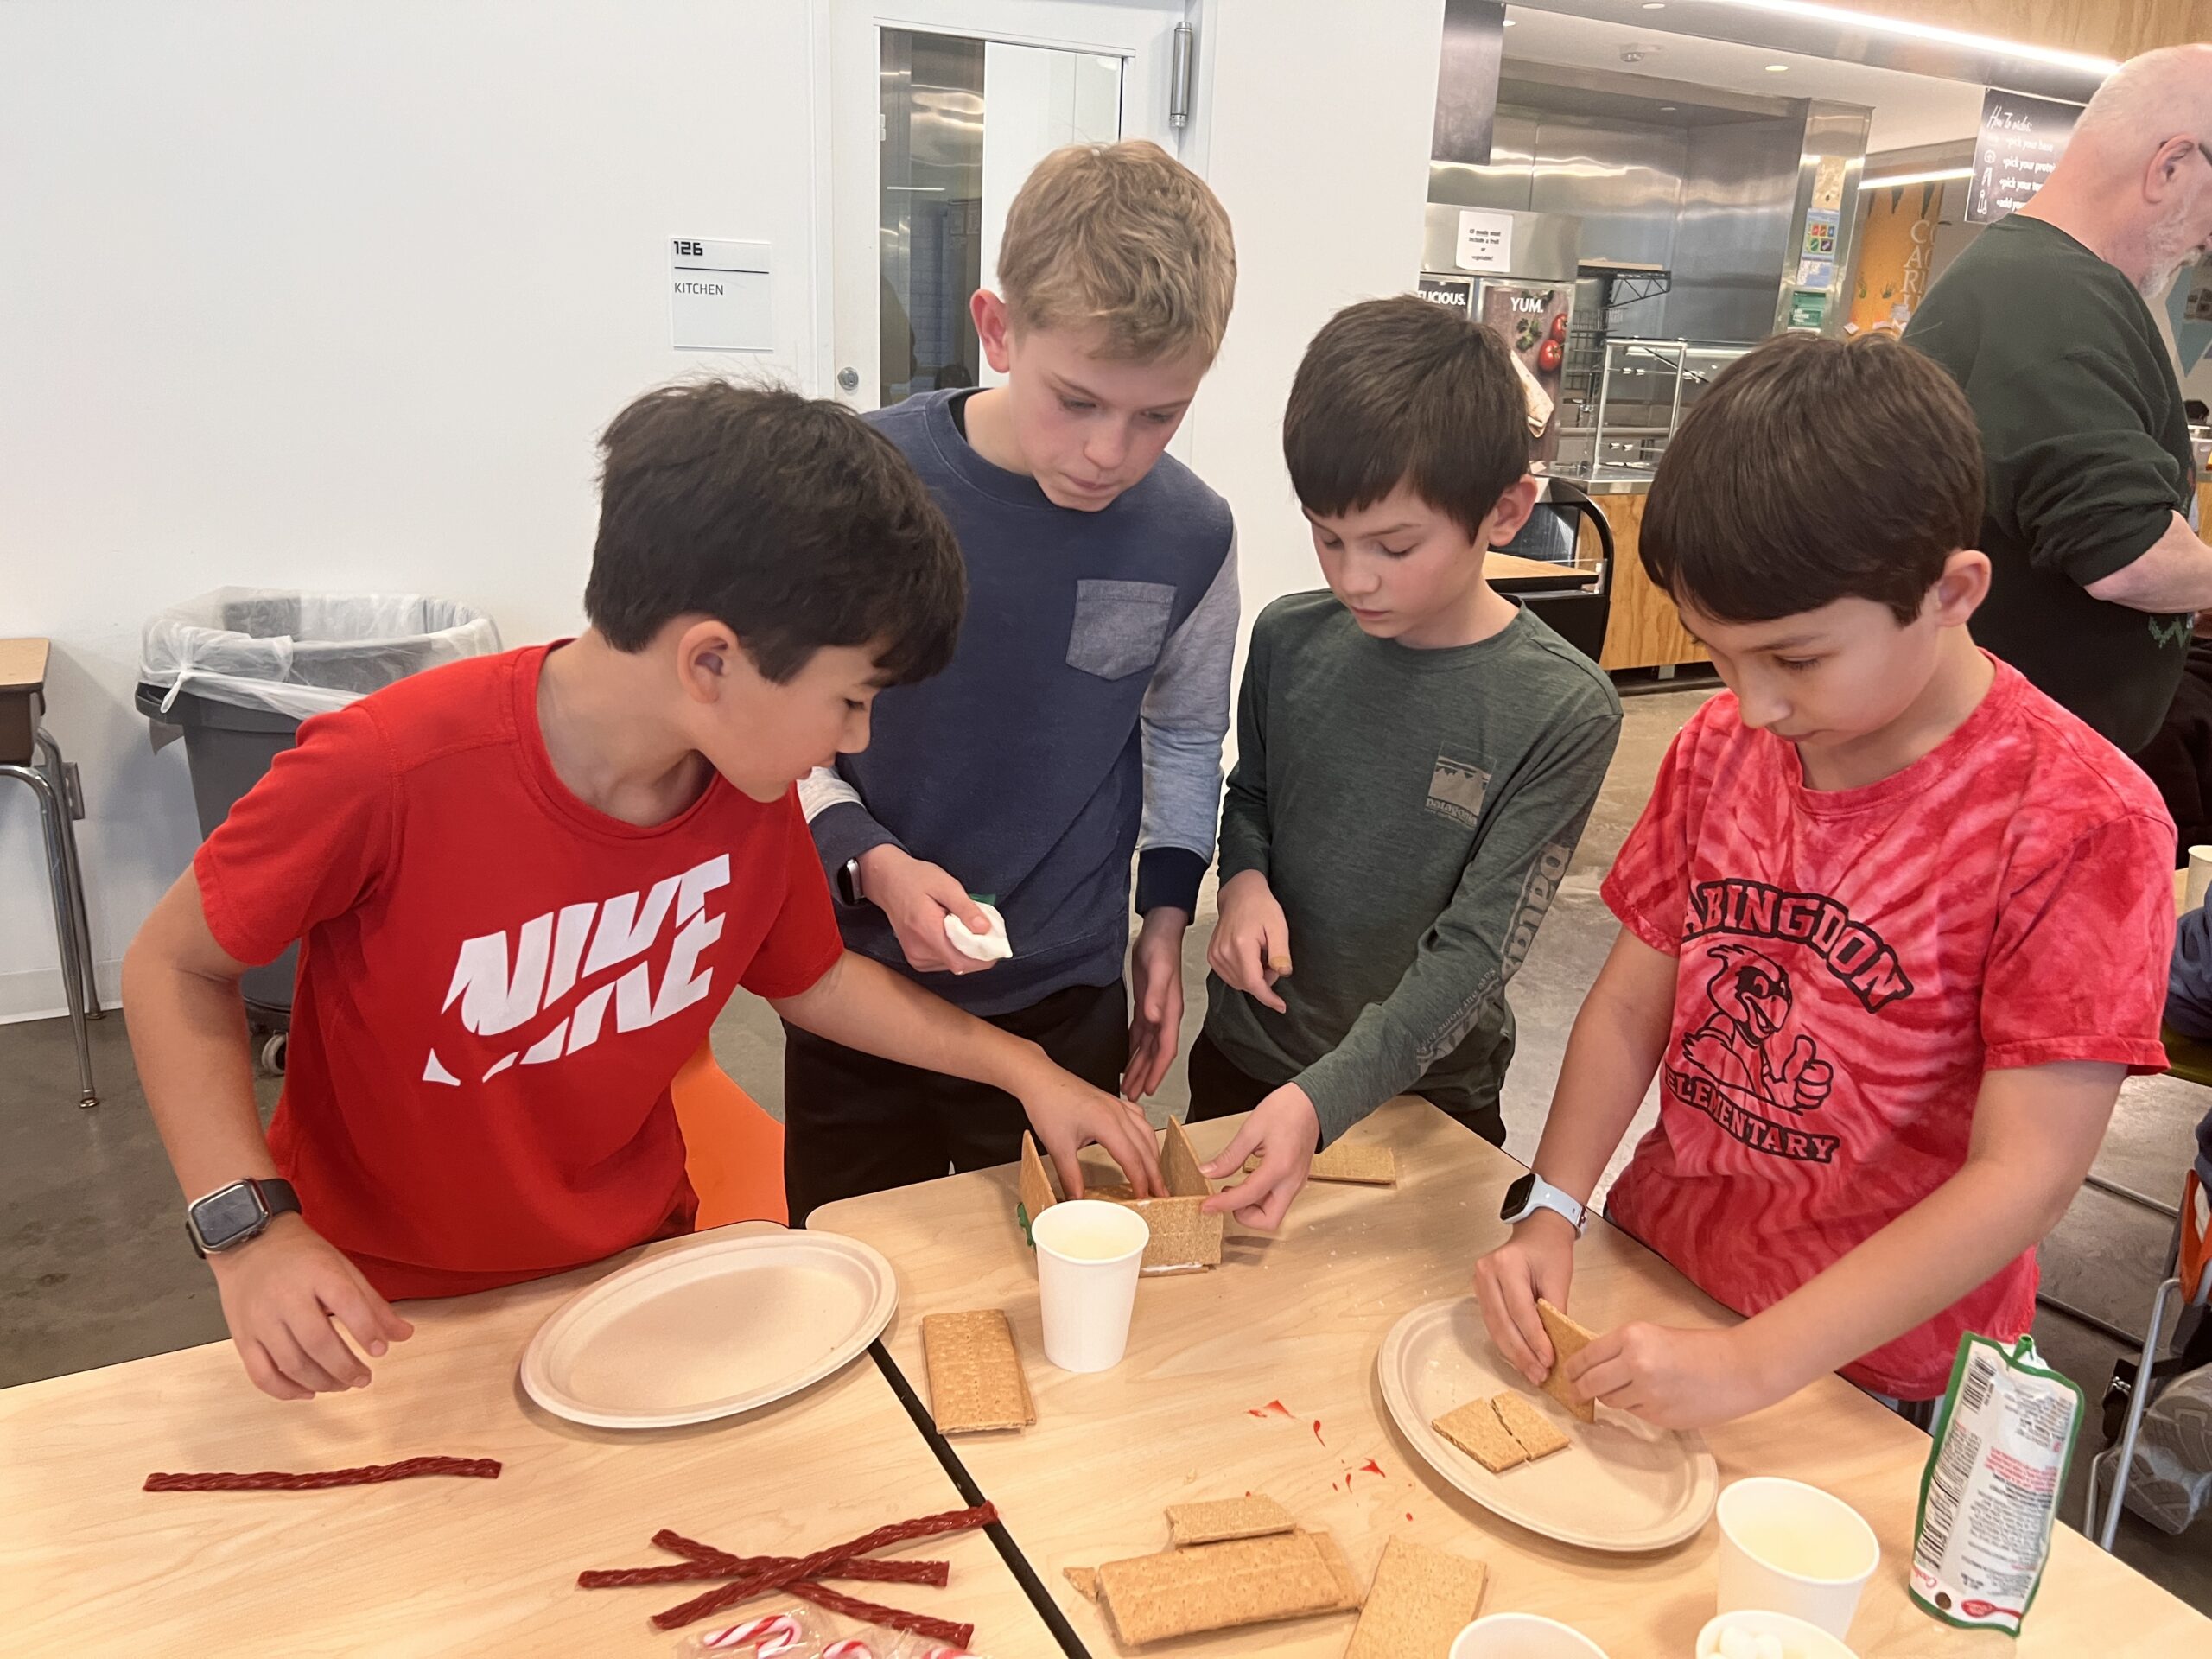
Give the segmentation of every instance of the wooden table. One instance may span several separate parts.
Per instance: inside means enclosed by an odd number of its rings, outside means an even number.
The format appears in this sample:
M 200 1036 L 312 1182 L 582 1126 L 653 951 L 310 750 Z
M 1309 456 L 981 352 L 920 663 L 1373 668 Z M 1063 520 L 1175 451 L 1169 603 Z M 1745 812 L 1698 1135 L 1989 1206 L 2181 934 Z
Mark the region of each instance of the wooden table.
M 1043 1360 L 1033 1265 L 1014 1221 L 1014 1169 L 982 1172 L 826 1206 L 810 1224 L 872 1242 L 899 1266 L 901 1302 L 886 1345 L 925 1398 L 918 1321 L 931 1311 L 997 1306 L 1008 1312 L 1036 1398 L 1039 1424 L 1018 1435 L 963 1437 L 950 1444 L 1095 1655 L 1120 1652 L 1099 1611 L 1067 1585 L 1062 1570 L 1166 1547 L 1165 1504 L 1262 1491 L 1337 1535 L 1363 1576 L 1394 1532 L 1488 1561 L 1493 1573 L 1486 1608 L 1541 1611 L 1575 1624 L 1619 1659 L 1685 1659 L 1714 1604 L 1716 1529 L 1668 1553 L 1614 1557 L 1560 1546 L 1493 1517 L 1422 1465 L 1388 1420 L 1374 1364 L 1383 1334 L 1412 1306 L 1468 1291 L 1472 1260 L 1503 1238 L 1499 1195 L 1521 1166 L 1421 1101 L 1399 1100 L 1351 1132 L 1397 1147 L 1402 1178 L 1397 1189 L 1309 1186 L 1277 1238 L 1232 1230 L 1217 1271 L 1143 1282 L 1124 1363 L 1100 1376 L 1066 1375 Z M 1966 1655 L 2041 1659 L 2212 1651 L 2212 1623 L 2065 1528 L 2022 1640 L 1948 1630 L 1909 1604 L 1904 1579 L 1927 1438 L 1837 1379 L 1828 1377 L 1777 1406 L 1707 1433 L 1724 1482 L 1752 1473 L 1792 1475 L 1835 1492 L 1868 1517 L 1885 1552 L 1852 1633 L 1862 1659 Z M 1596 1222 L 1579 1250 L 1573 1311 L 1599 1329 L 1632 1317 L 1708 1325 L 1731 1318 L 1642 1247 Z M 1192 1638 L 1173 1650 L 1340 1658 L 1354 1618 L 1342 1614 Z M 1201 1152 L 1218 1149 L 1239 1119 L 1195 1127 Z M 1294 1415 L 1250 1415 L 1278 1399 Z
M 1536 582 L 1556 586 L 1586 586 L 1597 581 L 1596 569 L 1515 556 L 1492 550 L 1485 554 L 1483 575 L 1494 585 L 1502 583 L 1520 584 Z
M 888 1522 L 965 1503 L 870 1357 L 789 1401 L 742 1418 L 677 1430 L 622 1433 L 571 1426 L 528 1402 L 515 1377 L 519 1354 L 540 1323 L 579 1286 L 635 1258 L 635 1252 L 592 1269 L 482 1295 L 410 1306 L 417 1333 L 379 1363 L 369 1389 L 304 1403 L 280 1403 L 254 1391 L 226 1343 L 0 1392 L 0 1649 L 25 1655 L 415 1656 L 423 1654 L 671 1656 L 679 1637 L 652 1630 L 648 1616 L 709 1586 L 582 1591 L 577 1570 L 671 1560 L 647 1541 L 663 1526 L 743 1553 L 803 1554 Z M 950 1587 L 844 1585 L 855 1594 L 975 1622 L 978 1647 L 995 1658 L 1058 1653 L 1059 1648 L 988 1538 L 971 1534 L 906 1548 L 953 1564 Z M 506 1465 L 497 1481 L 427 1478 L 376 1487 L 296 1493 L 144 1494 L 138 1488 L 149 1471 L 328 1469 L 424 1454 L 491 1455 Z

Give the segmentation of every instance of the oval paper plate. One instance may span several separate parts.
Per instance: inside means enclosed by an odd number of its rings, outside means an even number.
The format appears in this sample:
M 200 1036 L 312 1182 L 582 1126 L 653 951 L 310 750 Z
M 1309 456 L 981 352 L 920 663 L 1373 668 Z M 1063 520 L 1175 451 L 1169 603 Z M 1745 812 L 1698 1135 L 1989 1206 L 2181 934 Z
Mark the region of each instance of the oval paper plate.
M 1717 1465 L 1699 1434 L 1661 1429 L 1601 1406 L 1596 1424 L 1582 1425 L 1529 1385 L 1491 1346 L 1477 1300 L 1471 1296 L 1428 1303 L 1405 1315 L 1386 1335 L 1377 1356 L 1378 1377 L 1388 1410 L 1416 1451 L 1459 1491 L 1503 1518 L 1560 1541 L 1595 1550 L 1630 1552 L 1664 1548 L 1696 1535 L 1713 1510 L 1718 1492 Z M 1495 1475 L 1432 1429 L 1431 1421 L 1473 1398 L 1510 1391 L 1522 1393 L 1573 1441 L 1569 1449 Z
M 579 1292 L 545 1321 L 521 1357 L 520 1378 L 529 1395 L 549 1411 L 576 1422 L 609 1428 L 654 1428 L 696 1423 L 758 1408 L 820 1381 L 861 1355 L 887 1324 L 896 1304 L 896 1279 L 888 1261 L 866 1243 L 838 1235 L 780 1230 L 715 1238 L 649 1257 Z

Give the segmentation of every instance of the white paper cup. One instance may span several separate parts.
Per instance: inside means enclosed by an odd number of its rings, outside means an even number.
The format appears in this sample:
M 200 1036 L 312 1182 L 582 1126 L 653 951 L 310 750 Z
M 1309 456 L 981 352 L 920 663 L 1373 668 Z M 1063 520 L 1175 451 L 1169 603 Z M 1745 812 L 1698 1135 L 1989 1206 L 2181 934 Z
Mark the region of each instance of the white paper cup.
M 2212 889 L 2212 845 L 2200 844 L 2190 847 L 2183 910 L 2195 910 L 2203 904 L 2209 889 Z
M 1037 1253 L 1045 1352 L 1051 1363 L 1071 1372 L 1103 1372 L 1120 1363 L 1125 1350 L 1143 1254 L 1150 1236 L 1144 1217 L 1125 1205 L 1079 1198 L 1053 1205 L 1031 1222 L 1031 1234 Z
M 1699 1632 L 1694 1659 L 1719 1659 L 1722 1633 L 1732 1627 L 1753 1635 L 1771 1634 L 1782 1642 L 1783 1659 L 1857 1659 L 1854 1652 L 1836 1637 L 1800 1618 L 1774 1611 L 1746 1610 L 1719 1614 Z
M 1454 1638 L 1448 1659 L 1608 1659 L 1604 1650 L 1585 1636 L 1565 1624 L 1536 1614 L 1508 1612 L 1485 1616 L 1464 1627 Z
M 1820 1489 L 1785 1478 L 1760 1477 L 1738 1480 L 1722 1491 L 1716 1509 L 1719 1529 L 1718 1611 L 1768 1611 L 1789 1614 L 1840 1639 L 1847 1636 L 1865 1585 L 1880 1560 L 1879 1544 L 1867 1522 L 1850 1506 Z

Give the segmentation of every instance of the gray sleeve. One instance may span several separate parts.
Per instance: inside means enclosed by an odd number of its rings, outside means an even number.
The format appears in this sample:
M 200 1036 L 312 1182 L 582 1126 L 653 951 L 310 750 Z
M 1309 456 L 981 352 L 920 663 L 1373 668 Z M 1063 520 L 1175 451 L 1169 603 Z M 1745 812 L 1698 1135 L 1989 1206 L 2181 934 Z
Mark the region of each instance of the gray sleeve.
M 1233 532 L 1219 569 L 1195 608 L 1168 639 L 1151 677 L 1141 711 L 1145 802 L 1140 833 L 1136 907 L 1141 913 L 1165 904 L 1194 912 L 1199 880 L 1213 853 L 1221 796 L 1221 751 L 1230 722 L 1230 686 L 1239 619 L 1236 551 Z
M 1237 704 L 1237 759 L 1229 778 L 1222 813 L 1219 839 L 1219 875 L 1224 883 L 1248 870 L 1271 871 L 1271 830 L 1268 798 L 1265 720 L 1268 659 L 1268 632 L 1263 617 L 1254 629 Z
M 874 818 L 850 783 L 833 767 L 817 767 L 798 785 L 801 805 L 823 865 L 832 878 L 831 891 L 837 892 L 834 874 L 846 863 L 880 844 L 900 845 L 898 837 Z
M 1617 742 L 1620 715 L 1611 710 L 1560 732 L 1507 798 L 1486 807 L 1474 848 L 1451 902 L 1422 938 L 1414 961 L 1387 999 L 1365 1007 L 1342 1042 L 1295 1078 L 1314 1103 L 1325 1144 L 1384 1102 L 1414 1084 L 1431 1065 L 1453 1052 L 1523 962 L 1582 832 Z

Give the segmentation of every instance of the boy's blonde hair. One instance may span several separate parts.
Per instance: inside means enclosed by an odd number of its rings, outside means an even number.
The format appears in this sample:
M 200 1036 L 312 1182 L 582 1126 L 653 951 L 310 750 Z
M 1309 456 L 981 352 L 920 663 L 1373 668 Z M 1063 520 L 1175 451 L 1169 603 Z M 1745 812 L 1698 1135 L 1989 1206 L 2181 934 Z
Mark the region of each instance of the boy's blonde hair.
M 1236 266 L 1230 221 L 1219 201 L 1202 180 L 1152 142 L 1134 140 L 1109 144 L 1068 146 L 1049 154 L 1027 177 L 1009 209 L 996 267 L 1000 289 L 1017 329 L 1103 327 L 1108 355 L 1124 360 L 1148 360 L 1192 353 L 1210 364 L 1218 351 L 1233 302 Z

